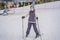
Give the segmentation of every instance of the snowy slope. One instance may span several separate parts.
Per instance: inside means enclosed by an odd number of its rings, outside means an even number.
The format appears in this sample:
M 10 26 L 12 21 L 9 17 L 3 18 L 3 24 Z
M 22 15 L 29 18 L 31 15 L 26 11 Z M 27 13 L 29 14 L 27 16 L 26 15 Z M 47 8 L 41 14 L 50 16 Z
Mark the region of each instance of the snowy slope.
M 39 4 L 35 6 L 37 15 L 38 15 L 39 19 L 39 26 L 42 34 L 43 33 L 42 37 L 43 39 L 44 40 L 60 40 L 60 1 L 56 1 L 56 2 L 47 3 L 43 4 Z M 12 10 L 8 12 L 10 13 L 10 12 L 15 14 L 13 15 L 11 15 L 3 16 L 1 14 L 0 19 L 0 40 L 23 40 L 22 37 L 22 21 L 21 16 L 25 15 L 25 14 L 29 13 L 29 9 L 30 11 L 29 7 L 31 6 L 28 6 L 19 8 L 10 9 Z M 24 19 L 24 35 L 25 37 L 27 27 L 28 19 L 28 17 Z M 35 32 L 34 34 L 33 26 L 29 35 L 28 40 L 30 40 L 35 37 Z M 40 38 L 39 38 L 35 40 L 40 40 Z M 2 11 L 1 10 L 1 12 L 2 12 Z

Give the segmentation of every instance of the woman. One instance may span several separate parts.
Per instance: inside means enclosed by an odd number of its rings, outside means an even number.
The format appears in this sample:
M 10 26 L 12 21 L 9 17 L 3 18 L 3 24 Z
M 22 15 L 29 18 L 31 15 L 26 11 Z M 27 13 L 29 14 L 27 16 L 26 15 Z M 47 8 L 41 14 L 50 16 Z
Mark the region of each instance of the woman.
M 25 15 L 27 16 L 22 16 L 22 20 L 23 19 L 28 16 L 27 15 L 29 15 L 28 24 L 28 27 L 26 32 L 26 36 L 27 38 L 30 32 L 31 26 L 32 24 L 34 29 L 34 30 L 36 34 L 36 37 L 35 38 L 39 37 L 40 35 L 37 29 L 36 24 L 36 19 L 38 19 L 38 17 L 36 17 L 35 10 L 34 6 L 32 6 L 31 5 L 29 14 Z

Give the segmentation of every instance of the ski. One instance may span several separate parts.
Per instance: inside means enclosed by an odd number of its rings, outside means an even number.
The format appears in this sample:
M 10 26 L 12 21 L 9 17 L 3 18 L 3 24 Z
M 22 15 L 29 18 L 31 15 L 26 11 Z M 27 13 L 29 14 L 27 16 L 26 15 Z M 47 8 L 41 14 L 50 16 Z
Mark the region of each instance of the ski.
M 31 38 L 30 37 L 26 37 L 22 40 L 35 40 L 36 38 L 35 37 Z

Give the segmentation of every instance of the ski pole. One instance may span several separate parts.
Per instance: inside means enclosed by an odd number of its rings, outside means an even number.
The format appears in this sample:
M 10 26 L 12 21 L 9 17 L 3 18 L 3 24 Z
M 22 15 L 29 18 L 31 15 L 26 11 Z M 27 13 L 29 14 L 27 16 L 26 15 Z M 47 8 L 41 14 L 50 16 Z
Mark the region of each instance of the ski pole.
M 38 29 L 40 35 L 40 39 L 42 40 L 41 33 L 40 31 L 38 19 L 37 18 Z
M 23 22 L 23 18 L 22 20 L 22 37 L 24 40 L 24 29 Z

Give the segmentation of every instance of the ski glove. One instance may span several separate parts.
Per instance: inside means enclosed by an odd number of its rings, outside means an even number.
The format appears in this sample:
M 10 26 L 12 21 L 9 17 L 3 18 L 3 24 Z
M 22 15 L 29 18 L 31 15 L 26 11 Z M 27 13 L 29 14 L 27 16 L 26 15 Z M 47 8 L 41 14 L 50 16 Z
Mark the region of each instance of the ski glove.
M 24 17 L 26 16 L 22 16 L 22 19 L 26 18 Z
M 35 18 L 38 20 L 38 17 Z

